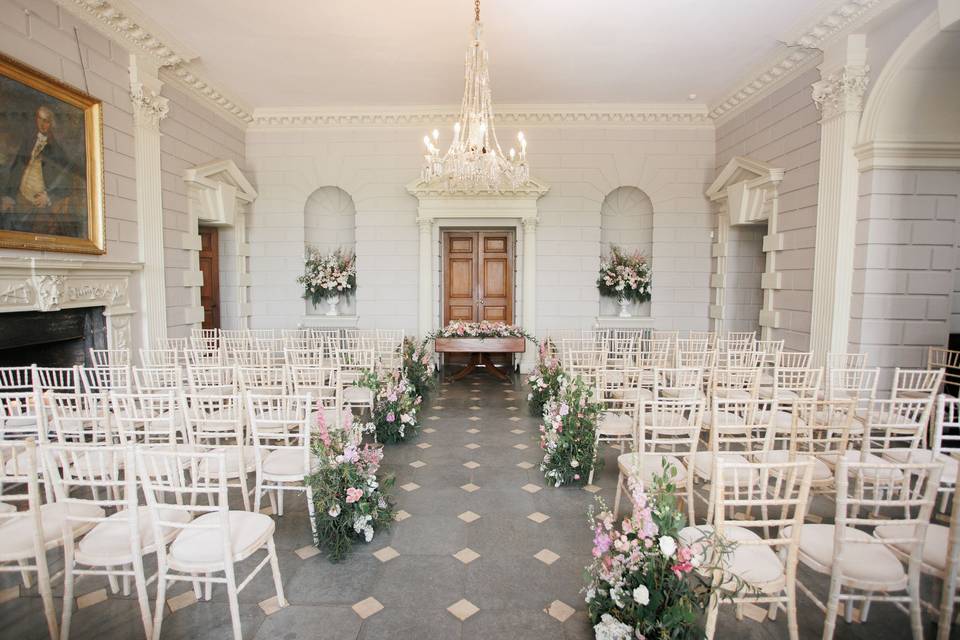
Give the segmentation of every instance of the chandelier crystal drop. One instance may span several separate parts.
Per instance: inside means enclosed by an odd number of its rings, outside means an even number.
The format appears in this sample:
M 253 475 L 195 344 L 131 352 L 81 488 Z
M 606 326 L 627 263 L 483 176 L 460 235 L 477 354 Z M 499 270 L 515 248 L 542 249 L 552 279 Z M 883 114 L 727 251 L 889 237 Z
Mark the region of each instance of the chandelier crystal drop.
M 517 134 L 519 153 L 515 147 L 504 155 L 495 132 L 488 64 L 488 54 L 481 39 L 482 29 L 479 0 L 475 0 L 475 20 L 471 27 L 471 40 L 466 51 L 464 93 L 458 121 L 454 125 L 453 138 L 445 155 L 441 156 L 439 147 L 440 133 L 435 129 L 423 139 L 426 149 L 421 177 L 424 182 L 446 182 L 446 188 L 469 191 L 497 191 L 515 189 L 529 181 L 529 170 L 526 159 L 527 142 L 522 131 Z

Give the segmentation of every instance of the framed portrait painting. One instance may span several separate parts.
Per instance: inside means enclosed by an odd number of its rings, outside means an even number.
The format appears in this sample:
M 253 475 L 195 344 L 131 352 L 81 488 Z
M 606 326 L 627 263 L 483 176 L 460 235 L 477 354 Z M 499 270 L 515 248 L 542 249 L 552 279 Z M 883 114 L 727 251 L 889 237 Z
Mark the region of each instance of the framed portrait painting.
M 101 101 L 21 63 L 0 54 L 0 247 L 36 250 L 82 253 L 104 253 L 104 203 L 103 180 L 102 113 Z

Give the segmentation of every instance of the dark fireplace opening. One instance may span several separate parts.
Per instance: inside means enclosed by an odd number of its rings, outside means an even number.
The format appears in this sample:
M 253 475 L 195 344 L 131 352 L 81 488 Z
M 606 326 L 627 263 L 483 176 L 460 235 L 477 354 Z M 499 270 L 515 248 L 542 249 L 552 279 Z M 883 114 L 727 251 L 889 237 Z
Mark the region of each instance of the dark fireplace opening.
M 88 349 L 107 349 L 106 326 L 103 307 L 87 307 L 49 312 L 30 311 L 0 314 L 0 366 L 25 366 L 33 364 L 50 367 L 64 367 L 76 365 L 92 366 Z

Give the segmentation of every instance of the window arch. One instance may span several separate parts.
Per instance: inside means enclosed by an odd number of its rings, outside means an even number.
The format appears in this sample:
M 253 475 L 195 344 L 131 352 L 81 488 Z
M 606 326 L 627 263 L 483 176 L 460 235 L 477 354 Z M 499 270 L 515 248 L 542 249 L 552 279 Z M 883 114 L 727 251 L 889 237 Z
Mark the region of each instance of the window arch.
M 341 248 L 351 251 L 355 250 L 355 220 L 356 210 L 352 197 L 344 190 L 334 186 L 323 186 L 312 192 L 306 201 L 304 209 L 304 238 L 306 245 L 316 248 L 325 253 Z

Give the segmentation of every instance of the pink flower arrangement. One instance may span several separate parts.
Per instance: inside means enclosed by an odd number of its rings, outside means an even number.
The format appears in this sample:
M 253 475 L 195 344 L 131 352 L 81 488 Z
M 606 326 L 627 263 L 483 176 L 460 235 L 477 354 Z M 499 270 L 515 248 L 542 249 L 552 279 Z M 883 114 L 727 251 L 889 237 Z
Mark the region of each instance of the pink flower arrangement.
M 363 496 L 363 490 L 352 487 L 349 487 L 346 492 L 346 502 L 350 504 L 354 503 L 360 500 Z

